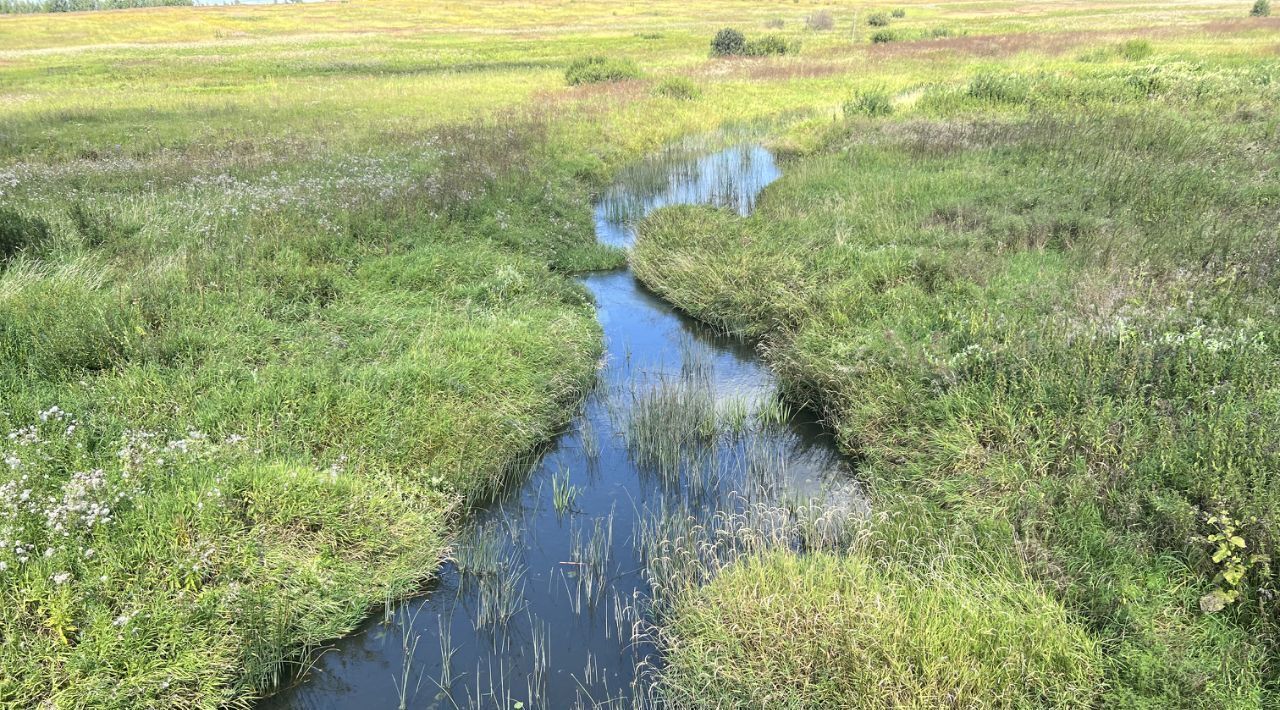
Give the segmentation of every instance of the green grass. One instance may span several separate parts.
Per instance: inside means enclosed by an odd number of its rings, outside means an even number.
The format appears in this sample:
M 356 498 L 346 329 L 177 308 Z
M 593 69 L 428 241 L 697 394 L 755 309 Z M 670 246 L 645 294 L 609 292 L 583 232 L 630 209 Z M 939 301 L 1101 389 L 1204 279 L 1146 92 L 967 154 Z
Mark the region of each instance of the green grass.
M 1099 698 L 1102 662 L 1101 649 L 1089 633 L 1071 622 L 1059 604 L 1027 585 L 958 570 L 921 575 L 901 568 L 886 568 L 864 557 L 814 553 L 802 556 L 774 552 L 742 562 L 724 572 L 708 586 L 680 601 L 667 632 L 672 640 L 667 647 L 671 700 L 679 707 L 1088 707 Z
M 918 531 L 909 542 L 885 533 L 888 560 L 943 554 L 973 560 L 971 575 L 984 576 L 1011 565 L 1054 596 L 1102 645 L 1106 706 L 1248 707 L 1274 700 L 1276 623 L 1270 563 L 1280 508 L 1275 449 L 1268 442 L 1280 419 L 1275 356 L 1280 329 L 1273 305 L 1280 285 L 1270 258 L 1277 234 L 1276 185 L 1265 177 L 1277 154 L 1266 138 L 1276 130 L 1276 61 L 1168 62 L 1034 74 L 983 70 L 959 85 L 929 88 L 893 120 L 854 118 L 799 140 L 817 148 L 787 166 L 785 178 L 768 189 L 757 214 L 745 219 L 702 207 L 659 211 L 645 223 L 632 264 L 642 280 L 695 316 L 757 338 L 794 397 L 823 409 L 844 446 L 864 459 L 877 511 Z M 744 679 L 675 665 L 673 683 L 756 705 L 735 695 Z M 761 635 L 779 638 L 823 632 L 795 625 L 808 615 L 783 596 L 780 611 L 760 611 Z M 1222 525 L 1208 516 L 1222 509 L 1239 524 L 1238 568 L 1211 557 Z M 1221 612 L 1199 601 L 1218 590 L 1240 596 Z M 972 539 L 959 547 L 941 542 L 958 535 Z M 786 576 L 776 558 L 761 568 Z M 699 630 L 673 644 L 701 642 Z
M 823 14 L 839 31 L 873 8 L 732 2 L 423 4 L 391 0 L 0 16 L 0 431 L 6 463 L 0 473 L 0 705 L 15 707 L 222 707 L 266 692 L 317 644 L 351 629 L 372 606 L 420 589 L 473 504 L 509 483 L 530 451 L 556 432 L 593 379 L 600 342 L 592 305 L 571 274 L 621 264 L 621 253 L 594 245 L 589 200 L 621 164 L 683 136 L 736 127 L 790 128 L 778 145 L 815 155 L 792 167 L 734 252 L 721 239 L 744 226 L 722 215 L 690 210 L 689 243 L 672 243 L 671 257 L 711 256 L 684 271 L 641 248 L 644 273 L 690 311 L 764 338 L 795 396 L 818 387 L 844 441 L 868 457 L 882 508 L 898 494 L 926 531 L 961 524 L 1019 546 L 983 546 L 1004 568 L 978 595 L 1032 578 L 1103 646 L 1107 697 L 1254 699 L 1270 673 L 1255 566 L 1242 599 L 1218 615 L 1200 615 L 1196 601 L 1212 583 L 1211 547 L 1185 538 L 1210 533 L 1189 506 L 1224 497 L 1250 544 L 1267 545 L 1268 485 L 1255 471 L 1266 449 L 1269 361 L 1238 339 L 1271 338 L 1261 254 L 1276 194 L 1260 174 L 1275 116 L 1270 25 L 1214 0 L 1154 9 L 1148 4 L 910 4 L 889 45 L 872 47 L 866 34 L 806 30 L 805 18 Z M 716 30 L 734 25 L 757 37 L 767 22 L 788 55 L 715 62 L 706 53 Z M 625 60 L 654 80 L 565 86 L 565 69 L 582 55 Z M 1048 332 L 1101 338 L 1128 359 L 1094 358 L 1085 344 L 1016 336 Z M 829 125 L 843 104 L 872 91 L 877 120 Z M 1115 313 L 1171 350 L 1143 350 L 1104 326 Z M 509 580 L 488 590 L 488 618 L 502 619 L 521 589 Z M 884 542 L 875 565 L 894 555 L 928 559 L 928 535 L 916 551 Z M 1020 379 L 991 375 L 1020 359 L 1039 364 Z M 1130 38 L 1156 23 L 1168 29 L 1144 46 Z M 1046 413 L 1042 424 L 1018 418 L 1027 401 Z M 1131 395 L 1148 378 L 1170 396 Z M 1139 110 L 1150 98 L 1167 109 L 1158 121 Z

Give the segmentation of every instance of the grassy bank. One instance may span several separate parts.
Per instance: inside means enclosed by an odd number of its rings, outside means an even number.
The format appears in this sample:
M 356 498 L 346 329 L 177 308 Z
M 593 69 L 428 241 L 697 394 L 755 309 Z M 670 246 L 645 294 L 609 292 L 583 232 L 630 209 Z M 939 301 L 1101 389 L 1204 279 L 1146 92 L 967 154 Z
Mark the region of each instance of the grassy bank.
M 1197 95 L 1206 79 L 1190 59 L 1205 51 L 1235 59 L 1211 66 L 1241 84 L 1223 89 L 1203 116 L 1224 116 L 1237 93 L 1250 97 L 1211 148 L 1242 161 L 1267 159 L 1251 147 L 1271 101 L 1247 57 L 1268 47 L 1267 25 L 1239 25 L 1234 3 L 1189 3 L 1153 13 L 1144 3 L 1115 3 L 1105 8 L 914 5 L 890 22 L 896 41 L 872 45 L 863 5 L 835 7 L 831 29 L 809 19 L 820 7 L 712 0 L 627 7 L 605 2 L 435 5 L 390 0 L 284 6 L 147 9 L 0 18 L 0 433 L 0 634 L 0 703 L 14 707 L 216 707 L 262 694 L 310 648 L 351 628 L 375 603 L 413 591 L 434 569 L 466 504 L 504 484 L 515 463 L 554 431 L 593 376 L 599 336 L 591 305 L 568 274 L 620 264 L 620 254 L 594 246 L 588 206 L 592 193 L 619 164 L 683 135 L 778 118 L 815 120 L 794 133 L 797 146 L 827 146 L 785 185 L 759 224 L 793 214 L 815 235 L 823 219 L 851 230 L 856 211 L 816 209 L 825 183 L 831 205 L 863 171 L 844 170 L 838 156 L 862 150 L 888 181 L 925 179 L 889 169 L 919 123 L 866 124 L 872 144 L 818 130 L 851 94 L 883 87 L 892 93 L 961 83 L 994 64 L 1022 69 L 1071 65 L 1090 51 L 1089 65 L 1108 69 L 1132 60 L 1115 47 L 1159 18 L 1163 68 L 1133 80 Z M 839 348 L 890 346 L 817 329 L 803 349 L 797 323 L 771 320 L 795 304 L 744 295 L 732 308 L 698 310 L 777 342 L 776 361 L 797 385 L 817 383 Z M 959 90 L 925 92 L 914 109 L 921 118 L 987 113 L 1036 134 L 1023 102 L 976 99 Z M 800 44 L 800 54 L 766 59 L 708 59 L 709 39 L 726 24 Z M 568 87 L 564 70 L 577 58 L 599 55 L 624 63 L 638 78 Z M 903 416 L 928 400 L 890 387 L 897 398 L 854 398 L 849 381 L 831 381 L 831 411 L 873 405 Z M 1204 620 L 1185 609 L 1167 622 L 1235 639 L 1246 626 L 1221 620 L 1253 604 L 1251 596 Z M 791 298 L 817 298 L 828 283 L 805 262 L 778 260 Z M 942 167 L 981 137 L 982 120 L 960 120 L 954 148 L 925 146 Z M 980 219 L 997 221 L 1004 182 L 969 196 Z M 674 253 L 710 247 L 733 222 L 708 214 L 699 239 Z M 875 459 L 922 454 L 904 443 L 883 456 L 849 424 L 844 435 Z M 1018 591 L 1051 616 L 1057 603 L 1077 614 L 1082 602 L 1066 592 L 1051 599 Z M 983 497 L 971 519 L 1002 521 L 997 497 Z M 1071 668 L 1086 677 L 1097 660 L 1086 638 Z M 1176 546 L 1166 545 L 1170 581 L 1189 579 Z M 915 273 L 887 254 L 882 285 Z M 1242 643 L 1240 674 L 1255 678 L 1254 642 Z M 909 426 L 868 418 L 903 441 L 916 439 Z M 1069 251 L 1060 251 L 1059 278 L 1077 284 Z M 929 234 L 963 242 L 943 215 Z M 946 495 L 973 497 L 958 477 Z M 889 202 L 876 219 L 904 220 Z M 1020 219 L 1037 226 L 1050 207 Z
M 854 95 L 844 121 L 799 132 L 790 143 L 808 148 L 748 219 L 706 209 L 675 209 L 650 217 L 632 261 L 641 279 L 694 315 L 754 338 L 798 398 L 820 407 L 845 446 L 864 460 L 877 511 L 866 549 L 890 581 L 902 566 L 958 559 L 972 577 L 1020 580 L 1019 588 L 1046 590 L 1102 645 L 1098 703 L 1111 707 L 1254 707 L 1274 702 L 1276 621 L 1271 563 L 1278 507 L 1274 431 L 1280 419 L 1277 372 L 1276 187 L 1276 60 L 1266 56 L 1177 62 L 1160 55 L 1124 60 L 1122 46 L 1100 64 L 1091 53 L 1044 73 L 990 69 L 911 95 Z M 763 661 L 740 674 L 728 670 L 751 636 L 783 639 L 812 665 L 801 673 L 813 684 L 852 663 L 822 651 L 833 629 L 801 620 L 845 614 L 841 589 L 866 587 L 867 563 L 861 555 L 821 565 L 837 568 L 821 594 L 757 593 L 790 582 L 798 562 L 779 554 L 718 581 L 676 615 L 671 683 L 732 705 L 759 705 L 795 674 Z M 920 624 L 922 639 L 882 635 L 848 644 L 876 657 L 905 657 L 955 631 Z M 854 706 L 885 704 L 873 689 L 912 687 L 887 668 L 839 695 Z M 967 626 L 976 633 L 1014 634 L 1010 619 L 996 613 Z M 1020 705 L 991 678 L 981 705 Z M 834 700 L 802 689 L 795 695 L 806 708 Z M 1000 596 L 972 588 L 954 594 L 997 604 Z M 912 608 L 885 612 L 911 626 Z M 1057 693 L 1053 701 L 1078 706 L 1080 697 Z

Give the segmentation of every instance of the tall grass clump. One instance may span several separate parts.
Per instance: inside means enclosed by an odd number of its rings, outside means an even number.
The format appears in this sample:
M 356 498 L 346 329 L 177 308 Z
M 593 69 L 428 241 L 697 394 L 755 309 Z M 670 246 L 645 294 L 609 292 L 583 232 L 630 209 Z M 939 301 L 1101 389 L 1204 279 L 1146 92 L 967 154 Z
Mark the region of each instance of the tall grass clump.
M 900 19 L 906 17 L 906 10 L 902 8 L 896 8 L 890 12 L 891 17 L 896 19 Z
M 885 44 L 893 42 L 897 39 L 896 33 L 890 30 L 880 30 L 873 33 L 870 38 L 873 44 Z
M 869 15 L 866 21 L 867 25 L 874 27 L 887 27 L 890 23 L 890 16 L 882 12 L 876 12 Z
M 577 59 L 570 63 L 565 73 L 565 81 L 572 86 L 587 84 L 623 81 L 641 77 L 641 71 L 631 59 L 600 56 L 590 56 Z
M 860 91 L 850 100 L 844 104 L 844 112 L 846 116 L 853 116 L 858 115 L 874 117 L 888 116 L 893 113 L 892 97 L 886 89 L 879 88 Z
M 770 553 L 728 567 L 704 588 L 679 601 L 663 634 L 667 664 L 658 687 L 675 706 L 740 707 L 764 706 L 878 708 L 890 706 L 1021 707 L 1087 708 L 1098 700 L 1102 667 L 1101 646 L 1070 619 L 1063 608 L 1032 585 L 992 576 L 946 571 L 916 573 L 858 555 Z
M 0 207 L 0 267 L 23 251 L 38 249 L 50 237 L 50 229 L 48 223 L 40 217 L 28 216 L 10 208 Z
M 1019 104 L 1024 102 L 1028 99 L 1030 91 L 1030 82 L 1025 78 L 1019 75 L 990 72 L 981 72 L 971 79 L 966 88 L 966 92 L 969 97 L 984 102 L 1010 104 Z
M 655 91 L 658 95 L 677 100 L 684 101 L 695 100 L 703 94 L 700 87 L 690 79 L 683 77 L 669 77 L 664 79 L 655 87 Z

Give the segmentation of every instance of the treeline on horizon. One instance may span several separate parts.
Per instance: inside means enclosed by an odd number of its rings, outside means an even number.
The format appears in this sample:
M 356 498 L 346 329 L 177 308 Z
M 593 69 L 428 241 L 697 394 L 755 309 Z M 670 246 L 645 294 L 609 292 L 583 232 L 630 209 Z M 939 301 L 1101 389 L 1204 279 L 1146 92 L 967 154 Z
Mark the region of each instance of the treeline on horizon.
M 149 7 L 176 6 L 194 6 L 194 0 L 0 0 L 0 14 L 45 13 L 89 11 Z

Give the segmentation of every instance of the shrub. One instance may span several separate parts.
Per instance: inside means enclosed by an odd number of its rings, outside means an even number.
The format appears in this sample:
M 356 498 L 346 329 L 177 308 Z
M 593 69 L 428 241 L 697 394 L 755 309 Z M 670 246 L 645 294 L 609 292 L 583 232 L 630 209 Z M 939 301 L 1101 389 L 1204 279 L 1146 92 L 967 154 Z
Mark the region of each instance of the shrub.
M 678 100 L 692 100 L 701 96 L 701 89 L 692 81 L 683 77 L 668 77 L 660 82 L 656 88 L 656 94 Z
M 1257 17 L 1266 17 L 1270 15 L 1270 0 L 1256 0 L 1251 9 L 1250 16 Z
M 952 34 L 951 30 L 947 27 L 937 27 L 929 30 L 929 36 L 932 38 L 943 38 L 950 37 Z
M 862 115 L 874 117 L 887 116 L 893 112 L 893 108 L 890 95 L 887 90 L 881 89 L 859 91 L 853 98 L 844 105 L 845 116 Z
M 873 44 L 882 44 L 891 42 L 896 39 L 896 35 L 892 31 L 886 30 L 881 30 L 871 34 L 871 40 Z
M 745 54 L 747 44 L 744 35 L 738 30 L 731 28 L 724 28 L 717 33 L 711 42 L 711 55 L 716 56 L 733 56 Z
M 756 39 L 748 41 L 745 51 L 746 56 L 773 56 L 794 53 L 794 47 L 779 35 L 769 34 Z
M 832 13 L 828 10 L 819 10 L 807 16 L 806 21 L 806 27 L 811 30 L 818 31 L 828 31 L 834 29 L 834 18 Z
M 629 59 L 612 58 L 601 56 L 590 56 L 575 60 L 571 63 L 566 71 L 565 77 L 568 84 L 573 85 L 607 82 L 613 82 L 637 78 L 641 75 L 638 67 Z
M 38 217 L 27 217 L 16 211 L 6 208 L 0 207 L 0 264 L 6 262 L 24 250 L 37 247 L 48 239 L 49 233 L 48 223 Z
M 906 17 L 906 13 L 905 9 L 898 8 L 891 11 L 891 17 L 899 19 Z
M 772 18 L 764 23 L 764 27 L 771 29 L 781 29 L 785 27 L 785 22 L 780 18 Z
M 890 23 L 890 19 L 888 15 L 884 13 L 873 13 L 867 17 L 867 25 L 875 27 L 887 27 Z

